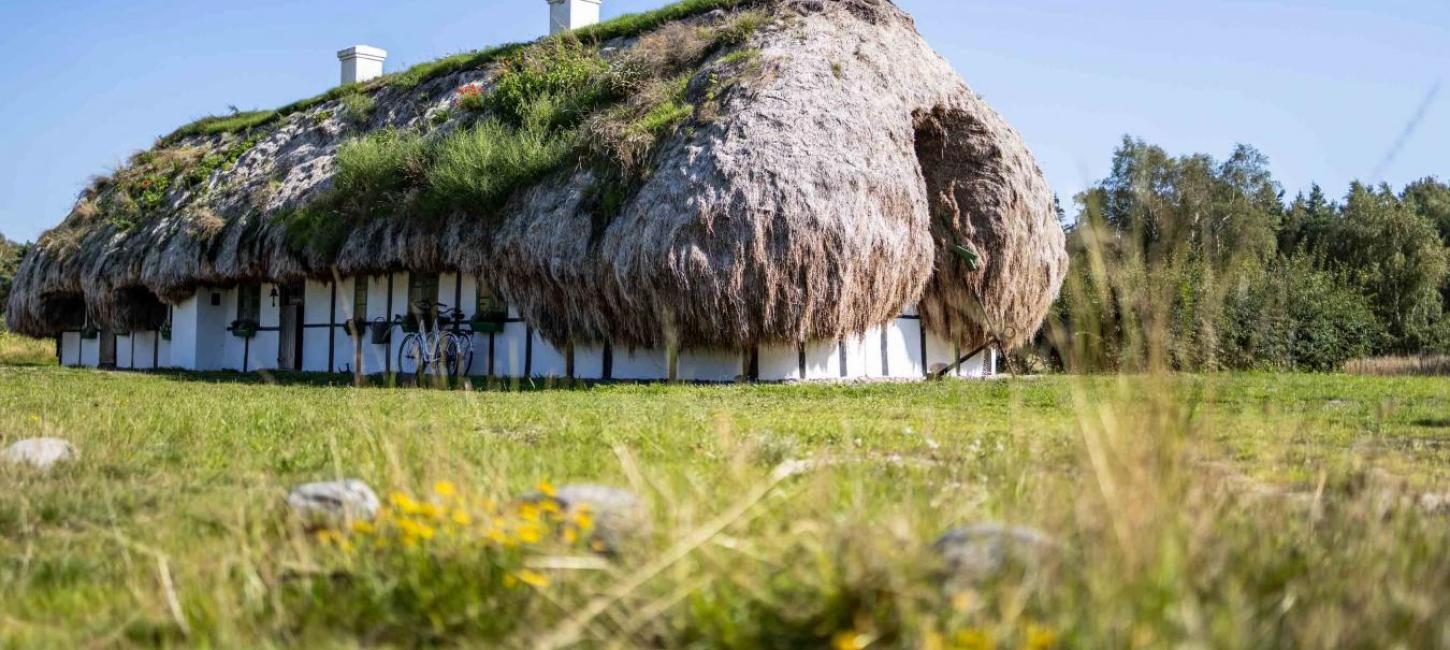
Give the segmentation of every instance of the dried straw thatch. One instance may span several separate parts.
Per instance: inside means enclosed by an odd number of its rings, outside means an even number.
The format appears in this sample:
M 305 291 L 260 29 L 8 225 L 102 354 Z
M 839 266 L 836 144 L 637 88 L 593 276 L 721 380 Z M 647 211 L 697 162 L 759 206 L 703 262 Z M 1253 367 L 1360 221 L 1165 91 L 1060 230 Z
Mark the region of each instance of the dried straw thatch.
M 843 338 L 891 320 L 908 304 L 919 303 L 927 326 L 970 348 L 995 338 L 1017 345 L 1038 329 L 1067 269 L 1063 237 L 1046 183 L 1020 138 L 919 37 L 909 17 L 885 0 L 741 0 L 769 13 L 771 21 L 741 44 L 709 54 L 688 82 L 694 114 L 651 149 L 637 183 L 611 216 L 602 216 L 596 189 L 612 171 L 597 164 L 569 165 L 514 195 L 490 218 L 461 213 L 436 221 L 373 219 L 351 225 L 335 248 L 290 246 L 284 215 L 314 201 L 330 188 L 338 146 L 358 134 L 338 102 L 324 102 L 249 135 L 197 135 L 166 143 L 165 150 L 191 148 L 212 156 L 239 153 L 198 184 L 173 184 L 162 205 L 125 222 L 95 207 L 109 189 L 100 182 L 62 226 L 47 234 L 21 265 L 8 313 L 11 328 L 32 335 L 53 335 L 81 306 L 99 322 L 138 325 L 154 317 L 157 299 L 176 301 L 202 286 L 402 270 L 456 270 L 481 276 L 552 341 L 724 347 Z M 446 74 L 413 86 L 377 84 L 364 89 L 377 104 L 362 130 L 415 126 L 447 131 L 457 118 L 439 116 L 453 90 L 467 83 L 492 84 L 499 70 L 486 66 Z M 665 39 L 655 35 L 617 38 L 600 45 L 615 58 Z M 972 270 L 951 250 L 963 245 L 980 255 L 981 269 Z M 730 19 L 717 12 L 686 19 L 694 26 Z

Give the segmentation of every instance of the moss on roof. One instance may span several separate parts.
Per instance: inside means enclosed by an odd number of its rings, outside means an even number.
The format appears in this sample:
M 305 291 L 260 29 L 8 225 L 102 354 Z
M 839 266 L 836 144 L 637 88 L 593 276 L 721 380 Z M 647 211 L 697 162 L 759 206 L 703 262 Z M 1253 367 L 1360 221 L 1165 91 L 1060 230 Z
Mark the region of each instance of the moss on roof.
M 452 55 L 413 66 L 403 71 L 389 74 L 361 84 L 344 84 L 312 97 L 300 100 L 276 109 L 248 111 L 228 115 L 203 117 L 181 127 L 160 139 L 158 146 L 169 146 L 189 137 L 239 133 L 274 123 L 288 116 L 352 94 L 388 87 L 410 88 L 440 77 L 468 70 L 482 69 L 502 59 L 515 54 L 529 44 L 511 43 Z M 624 15 L 573 32 L 574 36 L 583 41 L 599 42 L 638 35 L 668 23 L 719 9 L 732 9 L 758 0 L 683 0 L 656 10 Z

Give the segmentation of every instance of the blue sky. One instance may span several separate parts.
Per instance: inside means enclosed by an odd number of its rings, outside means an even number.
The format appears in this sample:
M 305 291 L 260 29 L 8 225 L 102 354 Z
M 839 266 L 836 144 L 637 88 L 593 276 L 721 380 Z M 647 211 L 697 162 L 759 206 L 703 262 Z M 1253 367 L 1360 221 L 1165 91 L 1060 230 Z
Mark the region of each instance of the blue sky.
M 1137 135 L 1177 153 L 1206 152 L 1222 158 L 1238 142 L 1253 144 L 1270 156 L 1276 176 L 1291 194 L 1317 180 L 1336 195 L 1354 178 L 1400 184 L 1428 175 L 1450 178 L 1450 0 L 1014 0 L 898 0 L 933 46 L 1024 135 L 1063 201 L 1107 172 L 1111 152 L 1124 134 Z M 320 92 L 337 81 L 336 50 L 360 41 L 389 49 L 388 70 L 489 44 L 531 39 L 547 29 L 546 0 L 310 1 L 253 0 L 242 4 L 188 0 L 3 0 L 0 11 L 0 215 L 0 234 L 26 241 L 62 220 L 88 176 L 112 169 L 130 153 L 194 117 L 239 108 L 273 107 Z M 1389 163 L 1381 165 L 1438 81 L 1445 85 Z M 666 0 L 605 0 L 604 17 L 657 7 Z

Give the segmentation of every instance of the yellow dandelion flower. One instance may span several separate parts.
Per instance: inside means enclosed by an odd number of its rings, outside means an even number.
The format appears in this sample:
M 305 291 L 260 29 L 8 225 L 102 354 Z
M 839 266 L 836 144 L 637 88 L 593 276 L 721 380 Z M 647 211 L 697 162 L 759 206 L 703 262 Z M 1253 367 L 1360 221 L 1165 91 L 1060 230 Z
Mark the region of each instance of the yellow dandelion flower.
M 444 515 L 444 511 L 436 505 L 431 503 L 422 503 L 418 509 L 418 514 L 431 519 L 441 519 Z
M 540 514 L 540 510 L 538 506 L 534 504 L 527 503 L 521 505 L 519 508 L 519 516 L 522 520 L 530 522 L 539 520 Z
M 543 501 L 538 505 L 543 512 L 553 515 L 561 514 L 562 510 L 557 500 L 553 499 L 548 499 Z
M 1028 624 L 1026 628 L 1024 648 L 1031 650 L 1047 650 L 1057 647 L 1059 638 L 1056 632 L 1050 628 L 1045 626 L 1034 624 Z
M 853 631 L 839 632 L 833 637 L 832 646 L 833 650 L 861 650 L 867 646 L 869 640 L 865 636 Z
M 457 496 L 457 487 L 453 482 L 445 480 L 435 482 L 434 491 L 437 496 L 448 498 Z
M 991 638 L 984 630 L 974 629 L 964 629 L 956 632 L 952 638 L 950 648 L 954 650 L 992 650 L 996 646 Z
M 517 586 L 518 580 L 514 575 L 510 574 L 506 574 L 503 579 L 503 583 L 505 587 L 510 588 Z
M 923 650 L 945 650 L 945 641 L 943 636 L 937 632 L 932 631 L 925 634 L 922 646 Z
M 390 497 L 390 501 L 393 506 L 405 514 L 416 514 L 420 508 L 419 503 L 407 494 L 400 492 L 394 492 Z
M 409 537 L 417 539 L 428 540 L 433 538 L 436 532 L 434 528 L 425 524 L 415 521 L 407 519 L 399 520 L 399 527 L 405 537 Z
M 517 537 L 520 542 L 528 544 L 533 544 L 539 542 L 542 538 L 542 532 L 539 526 L 532 524 L 527 524 L 520 527 L 516 532 Z
M 542 480 L 537 486 L 538 491 L 544 495 L 550 497 L 556 497 L 556 488 L 547 480 Z
M 572 545 L 577 543 L 579 538 L 578 530 L 573 525 L 565 528 L 562 534 L 562 537 L 565 543 Z
M 517 579 L 524 583 L 537 588 L 542 588 L 548 586 L 549 580 L 546 576 L 536 571 L 526 569 L 518 573 Z
M 594 526 L 594 520 L 592 515 L 584 511 L 580 511 L 574 515 L 574 521 L 582 530 L 591 530 Z
M 455 509 L 451 514 L 451 520 L 459 526 L 467 526 L 472 523 L 472 518 L 468 513 L 462 510 Z
M 487 538 L 488 540 L 498 544 L 503 544 L 507 542 L 507 537 L 504 532 L 498 529 L 491 529 L 487 534 Z

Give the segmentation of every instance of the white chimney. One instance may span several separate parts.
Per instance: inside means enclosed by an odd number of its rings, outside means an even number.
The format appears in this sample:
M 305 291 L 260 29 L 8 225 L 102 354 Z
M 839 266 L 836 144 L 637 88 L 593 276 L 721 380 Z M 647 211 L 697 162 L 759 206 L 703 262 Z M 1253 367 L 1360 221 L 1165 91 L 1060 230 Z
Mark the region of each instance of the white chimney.
M 550 7 L 550 31 L 551 35 L 596 24 L 600 21 L 600 9 L 602 0 L 548 0 Z
M 387 56 L 387 52 L 379 48 L 365 45 L 357 45 L 340 51 L 336 54 L 341 63 L 341 84 L 361 83 L 381 76 L 383 72 L 383 63 Z

